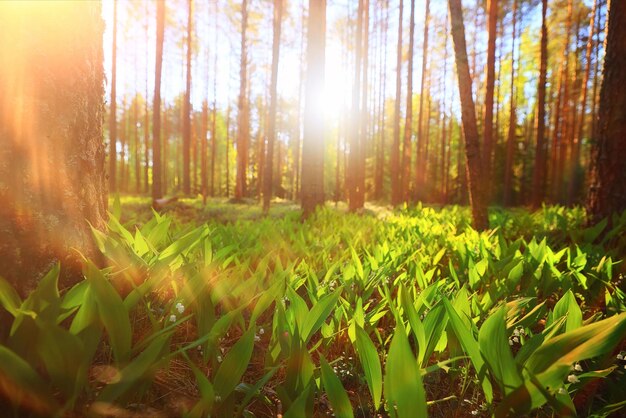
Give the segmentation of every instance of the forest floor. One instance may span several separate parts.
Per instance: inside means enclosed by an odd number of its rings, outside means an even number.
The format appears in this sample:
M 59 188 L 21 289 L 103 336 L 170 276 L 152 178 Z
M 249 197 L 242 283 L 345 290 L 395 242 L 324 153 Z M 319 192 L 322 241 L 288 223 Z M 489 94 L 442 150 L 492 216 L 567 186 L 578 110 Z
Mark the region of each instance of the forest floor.
M 546 207 L 532 214 L 524 209 L 490 209 L 491 231 L 479 233 L 470 228 L 469 208 L 420 206 L 396 211 L 382 205 L 368 205 L 362 214 L 349 214 L 343 204 L 331 205 L 303 222 L 298 206 L 289 201 L 274 201 L 269 216 L 264 216 L 256 201 L 234 204 L 224 199 L 180 199 L 153 213 L 149 198 L 127 196 L 111 200 L 108 232 L 96 233 L 96 242 L 107 260 L 107 268 L 86 267 L 86 280 L 59 294 L 51 291 L 49 279 L 14 312 L 16 332 L 0 343 L 0 360 L 21 358 L 31 366 L 27 388 L 35 379 L 40 395 L 77 416 L 293 416 L 422 416 L 425 412 L 434 417 L 557 415 L 608 416 L 626 405 L 626 287 L 624 281 L 626 246 L 626 213 L 615 217 L 612 229 L 603 224 L 586 229 L 582 208 Z M 56 333 L 45 332 L 45 326 L 25 328 L 30 320 L 20 312 L 35 311 L 34 325 L 50 305 L 56 306 Z M 80 364 L 72 379 L 55 375 L 55 363 Z M 50 355 L 51 346 L 68 348 Z M 12 305 L 2 298 L 0 307 Z M 11 346 L 10 355 L 1 350 Z

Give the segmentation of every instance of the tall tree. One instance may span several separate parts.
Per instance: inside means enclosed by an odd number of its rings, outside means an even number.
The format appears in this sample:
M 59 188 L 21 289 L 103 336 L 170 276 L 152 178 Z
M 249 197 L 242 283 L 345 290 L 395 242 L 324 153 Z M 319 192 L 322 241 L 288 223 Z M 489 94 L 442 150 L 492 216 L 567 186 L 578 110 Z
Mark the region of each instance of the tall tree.
M 143 124 L 144 140 L 144 192 L 149 194 L 149 169 L 150 165 L 149 148 L 150 147 L 149 140 L 149 105 L 148 101 L 149 83 L 149 66 L 148 62 L 149 40 L 149 24 L 148 1 L 145 0 L 144 7 L 145 23 L 144 27 L 145 49 L 145 87 L 144 110 L 144 120 Z
M 191 133 L 191 59 L 192 53 L 191 49 L 192 41 L 192 23 L 193 5 L 192 0 L 187 0 L 188 7 L 187 24 L 186 49 L 186 85 L 185 96 L 183 106 L 183 193 L 190 194 L 191 190 L 190 173 L 190 155 Z
M 248 158 L 249 138 L 250 132 L 248 115 L 249 107 L 247 92 L 247 40 L 246 36 L 248 19 L 247 0 L 243 0 L 241 10 L 241 47 L 240 70 L 240 89 L 238 101 L 238 116 L 237 139 L 237 165 L 235 195 L 235 199 L 241 199 L 247 195 L 247 174 Z
M 517 122 L 516 109 L 515 70 L 515 50 L 517 14 L 517 0 L 513 0 L 512 23 L 511 52 L 511 69 L 510 88 L 511 92 L 510 107 L 509 129 L 506 147 L 506 154 L 503 191 L 503 197 L 504 205 L 510 205 L 512 197 L 513 179 L 513 163 L 515 148 Z
M 363 0 L 362 33 L 363 33 L 362 56 L 362 72 L 361 89 L 362 87 L 360 118 L 361 132 L 359 136 L 358 159 L 358 165 L 356 177 L 357 184 L 355 206 L 353 209 L 362 209 L 365 201 L 365 168 L 367 145 L 369 136 L 368 127 L 368 121 L 370 117 L 368 109 L 368 80 L 369 46 L 369 13 L 370 5 L 369 0 Z
M 382 4 L 385 12 L 382 22 L 380 41 L 382 50 L 379 55 L 380 78 L 379 95 L 379 111 L 380 109 L 378 131 L 379 129 L 379 141 L 377 151 L 375 173 L 375 179 L 374 183 L 375 187 L 374 195 L 376 200 L 382 199 L 383 194 L 384 172 L 385 148 L 385 133 L 386 111 L 387 64 L 387 54 L 388 50 L 387 46 L 389 19 L 389 0 L 383 0 Z
M 391 193 L 391 202 L 394 206 L 399 204 L 402 199 L 402 192 L 400 178 L 400 120 L 402 73 L 402 33 L 403 11 L 403 0 L 400 0 L 399 9 L 397 50 L 396 67 L 396 87 L 394 109 L 393 132 L 393 140 L 391 152 L 390 167 Z
M 591 149 L 591 179 L 587 204 L 588 214 L 590 223 L 595 223 L 606 217 L 611 221 L 610 215 L 626 210 L 626 147 L 626 71 L 626 24 L 626 2 L 620 1 L 611 1 L 608 10 L 608 26 L 602 85 L 600 93 L 599 122 L 597 138 L 592 138 Z
M 359 203 L 360 183 L 359 179 L 360 175 L 360 165 L 362 140 L 361 135 L 363 135 L 361 120 L 363 116 L 360 97 L 361 95 L 361 71 L 365 68 L 362 64 L 362 59 L 364 51 L 363 46 L 363 27 L 365 0 L 359 0 L 357 12 L 357 26 L 355 54 L 354 75 L 352 91 L 351 133 L 350 138 L 350 145 L 349 164 L 347 174 L 347 183 L 349 207 L 350 211 L 355 211 L 360 207 Z
M 413 77 L 414 34 L 415 20 L 415 0 L 411 0 L 410 24 L 409 33 L 408 67 L 407 80 L 406 116 L 405 119 L 404 140 L 402 162 L 402 178 L 401 178 L 403 201 L 408 202 L 410 195 L 410 175 L 411 153 L 412 127 L 413 99 L 413 85 L 412 81 Z
M 537 113 L 537 136 L 533 176 L 532 206 L 536 208 L 540 207 L 544 197 L 546 186 L 547 156 L 548 152 L 547 148 L 546 133 L 546 111 L 545 107 L 546 93 L 547 63 L 547 44 L 548 44 L 546 19 L 547 11 L 547 0 L 542 0 L 542 20 L 540 50 L 540 66 L 538 86 Z
M 488 32 L 486 75 L 486 84 L 485 88 L 486 94 L 485 101 L 484 124 L 483 130 L 484 134 L 482 153 L 482 159 L 485 176 L 485 189 L 488 197 L 490 190 L 491 165 L 494 141 L 493 136 L 493 117 L 494 97 L 495 75 L 495 55 L 497 32 L 498 4 L 498 0 L 488 0 L 488 16 L 487 20 Z
M 590 16 L 585 58 L 585 68 L 580 95 L 581 114 L 578 120 L 578 125 L 575 129 L 575 136 L 572 149 L 571 166 L 569 176 L 570 180 L 568 194 L 568 203 L 571 204 L 575 201 L 578 188 L 580 187 L 581 182 L 578 178 L 578 174 L 580 167 L 580 158 L 581 146 L 586 119 L 587 109 L 588 88 L 591 71 L 591 57 L 594 43 L 593 41 L 595 26 L 596 12 L 598 5 L 598 1 L 594 0 Z
M 325 134 L 324 111 L 321 98 L 321 91 L 325 83 L 325 44 L 326 22 L 326 0 L 309 0 L 309 9 L 307 41 L 307 69 L 304 123 L 303 154 L 307 157 L 302 160 L 302 174 L 301 197 L 304 216 L 312 214 L 317 206 L 324 205 L 324 154 Z
M 113 193 L 117 191 L 117 179 L 116 175 L 117 169 L 117 113 L 116 102 L 117 70 L 117 2 L 114 2 L 113 21 L 112 48 L 111 86 L 111 96 L 109 120 L 109 192 Z
M 270 92 L 270 103 L 267 140 L 267 153 L 264 178 L 263 191 L 263 209 L 266 214 L 269 211 L 270 201 L 272 195 L 273 177 L 273 165 L 274 143 L 276 139 L 276 128 L 277 92 L 278 69 L 283 8 L 283 0 L 274 0 L 273 32 L 272 61 L 272 68 Z
M 21 294 L 26 295 L 53 263 L 61 261 L 61 279 L 67 284 L 82 279 L 80 254 L 95 259 L 99 253 L 93 244 L 90 224 L 97 228 L 104 228 L 107 204 L 104 142 L 102 121 L 104 117 L 103 23 L 100 2 L 44 2 L 35 6 L 18 2 L 0 2 L 0 145 L 0 233 L 0 272 Z
M 162 197 L 162 170 L 160 126 L 161 128 L 161 81 L 163 54 L 165 19 L 165 5 L 164 1 L 157 1 L 156 26 L 157 30 L 156 43 L 155 76 L 155 82 L 153 100 L 153 139 L 152 143 L 153 147 L 152 180 L 152 195 L 153 201 Z
M 468 62 L 461 0 L 448 0 L 451 24 L 451 30 L 454 46 L 462 114 L 463 128 L 465 139 L 465 154 L 467 162 L 467 169 L 469 186 L 470 204 L 472 209 L 473 227 L 478 230 L 484 230 L 489 227 L 482 172 L 478 130 L 477 127 L 475 106 L 472 94 L 472 84 Z
M 424 101 L 426 93 L 425 86 L 427 72 L 428 54 L 428 43 L 430 12 L 430 0 L 426 0 L 425 4 L 424 25 L 422 67 L 421 72 L 420 91 L 419 106 L 417 126 L 416 164 L 416 196 L 424 197 L 423 192 L 424 183 L 426 178 L 426 165 L 427 159 L 425 155 L 426 142 L 428 141 L 427 136 L 423 136 Z

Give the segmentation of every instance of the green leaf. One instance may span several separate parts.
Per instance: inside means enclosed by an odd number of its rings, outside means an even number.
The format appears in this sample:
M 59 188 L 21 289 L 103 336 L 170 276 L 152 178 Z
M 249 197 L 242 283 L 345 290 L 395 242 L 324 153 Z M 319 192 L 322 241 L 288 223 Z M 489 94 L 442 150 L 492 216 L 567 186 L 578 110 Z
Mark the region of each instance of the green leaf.
M 95 297 L 97 303 L 100 320 L 106 329 L 114 356 L 118 365 L 121 365 L 127 362 L 131 353 L 131 345 L 132 333 L 128 313 L 120 296 L 98 268 L 90 262 L 87 265 L 85 274 Z
M 365 374 L 365 378 L 373 400 L 376 411 L 379 409 L 382 392 L 382 374 L 380 361 L 376 347 L 372 342 L 368 334 L 359 326 L 355 325 L 357 355 L 358 355 Z
M 321 380 L 334 411 L 333 411 L 336 416 L 342 418 L 349 418 L 354 416 L 352 408 L 347 394 L 341 382 L 332 369 L 324 357 L 320 354 Z
M 568 290 L 559 301 L 555 304 L 551 323 L 552 322 L 562 317 L 566 316 L 566 332 L 571 331 L 582 326 L 582 312 L 578 304 L 572 291 Z
M 6 347 L 0 345 L 0 360 L 3 390 L 3 395 L 7 395 L 9 401 L 15 405 L 25 404 L 34 409 L 43 416 L 53 416 L 54 412 L 58 411 L 59 407 L 48 390 L 46 384 L 43 380 L 27 362 L 15 353 Z
M 498 385 L 504 394 L 509 394 L 523 383 L 521 376 L 509 347 L 505 324 L 505 315 L 504 306 L 488 317 L 480 329 L 478 341 L 482 355 Z
M 237 385 L 240 381 L 248 366 L 253 351 L 255 331 L 254 327 L 250 327 L 233 346 L 225 357 L 216 373 L 214 380 L 214 385 L 217 395 L 221 396 L 224 400 L 232 393 Z
M 313 307 L 303 322 L 301 335 L 304 342 L 307 343 L 310 339 L 319 329 L 335 307 L 343 288 L 340 287 L 332 293 L 321 298 Z
M 173 332 L 173 330 L 154 339 L 151 344 L 124 368 L 120 372 L 119 381 L 108 385 L 104 387 L 97 399 L 103 402 L 112 402 L 129 392 L 130 390 L 136 391 L 138 386 L 142 383 L 146 383 L 150 382 L 150 377 L 158 364 L 164 357 L 162 354 Z
M 4 278 L 0 277 L 0 305 L 6 309 L 13 317 L 17 316 L 18 312 L 17 312 L 22 302 L 19 296 L 15 290 Z
M 463 349 L 469 356 L 475 369 L 482 386 L 485 397 L 489 403 L 493 401 L 493 393 L 491 384 L 486 377 L 486 366 L 480 351 L 480 347 L 473 335 L 470 329 L 468 329 L 447 298 L 443 297 L 442 301 L 448 315 L 449 323 L 460 342 Z
M 425 394 L 421 379 L 421 373 L 416 360 L 412 353 L 403 325 L 397 324 L 388 354 L 385 372 L 385 397 L 388 403 L 389 414 L 393 417 L 427 417 L 427 407 Z

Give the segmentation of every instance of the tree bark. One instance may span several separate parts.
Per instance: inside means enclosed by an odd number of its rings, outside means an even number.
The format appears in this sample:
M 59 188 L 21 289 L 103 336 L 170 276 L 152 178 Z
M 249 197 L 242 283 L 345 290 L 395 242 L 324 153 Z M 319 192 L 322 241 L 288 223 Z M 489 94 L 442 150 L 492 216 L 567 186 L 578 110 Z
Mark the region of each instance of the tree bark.
M 461 103 L 463 127 L 465 138 L 465 154 L 467 162 L 470 202 L 472 208 L 473 226 L 476 230 L 484 230 L 489 227 L 481 167 L 481 159 L 478 132 L 477 128 L 475 107 L 472 94 L 472 85 L 468 62 L 461 0 L 448 0 L 451 23 L 451 30 L 453 39 L 457 69 L 457 73 Z
M 89 223 L 96 228 L 104 228 L 107 204 L 105 161 L 105 147 L 103 139 L 104 97 L 104 80 L 102 39 L 104 28 L 100 2 L 44 2 L 36 6 L 19 2 L 0 2 L 0 144 L 0 272 L 23 296 L 31 291 L 42 276 L 58 261 L 62 266 L 62 286 L 81 279 L 81 254 L 94 260 L 99 254 L 93 243 Z
M 602 85 L 600 93 L 598 136 L 593 139 L 591 146 L 591 179 L 587 204 L 589 222 L 593 224 L 608 216 L 611 224 L 610 215 L 626 210 L 626 135 L 626 74 L 624 70 L 626 66 L 626 25 L 622 24 L 626 21 L 626 3 L 621 1 L 611 1 L 608 11 L 608 28 Z
M 302 160 L 302 184 L 301 194 L 303 215 L 307 217 L 311 215 L 317 207 L 324 204 L 324 164 L 325 134 L 324 111 L 321 98 L 322 90 L 325 83 L 325 44 L 326 22 L 326 0 L 309 0 L 309 9 L 307 41 L 307 71 L 304 122 L 303 155 L 307 157 Z

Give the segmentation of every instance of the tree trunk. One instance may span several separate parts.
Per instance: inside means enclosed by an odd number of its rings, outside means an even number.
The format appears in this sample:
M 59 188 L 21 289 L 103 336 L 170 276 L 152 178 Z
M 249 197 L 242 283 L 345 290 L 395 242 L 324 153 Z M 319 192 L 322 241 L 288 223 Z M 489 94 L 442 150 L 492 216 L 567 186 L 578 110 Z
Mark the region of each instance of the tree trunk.
M 225 131 L 226 136 L 225 141 L 226 142 L 225 149 L 225 190 L 227 199 L 230 195 L 230 166 L 229 161 L 230 139 L 230 118 L 231 108 L 229 103 L 227 110 L 226 119 L 226 133 Z
M 515 74 L 515 42 L 516 38 L 517 0 L 514 0 L 513 5 L 511 52 L 511 73 L 510 86 L 511 92 L 510 109 L 509 130 L 506 148 L 506 155 L 503 191 L 503 201 L 505 206 L 511 205 L 511 200 L 513 184 L 513 162 L 515 153 L 517 120 L 516 111 Z
M 475 109 L 472 93 L 472 86 L 467 55 L 461 0 L 449 0 L 449 9 L 451 21 L 451 29 L 454 45 L 462 113 L 463 128 L 465 136 L 465 152 L 466 156 L 470 198 L 470 204 L 472 208 L 473 226 L 476 230 L 484 230 L 489 227 L 484 190 L 484 184 L 481 171 L 481 159 Z
M 545 107 L 546 91 L 547 55 L 547 27 L 546 23 L 547 5 L 547 0 L 542 0 L 542 19 L 541 38 L 540 67 L 538 87 L 537 114 L 537 137 L 533 175 L 532 207 L 536 209 L 541 206 L 545 193 L 546 185 L 547 163 L 547 144 L 545 134 L 546 111 Z
M 591 179 L 587 205 L 589 222 L 593 224 L 608 216 L 611 224 L 610 215 L 626 210 L 626 135 L 626 71 L 626 25 L 622 24 L 626 21 L 626 3 L 622 1 L 611 1 L 608 11 L 608 28 L 602 85 L 600 93 L 598 137 L 593 139 L 591 146 Z
M 150 121 L 148 97 L 149 93 L 149 74 L 148 76 L 149 68 L 148 62 L 149 40 L 149 24 L 148 3 L 146 0 L 145 4 L 144 13 L 146 18 L 145 23 L 145 30 L 144 34 L 145 40 L 145 87 L 144 110 L 144 120 L 143 124 L 144 140 L 144 191 L 147 195 L 150 191 L 149 176 L 150 161 L 149 150 L 150 146 L 149 141 L 149 125 Z
M 107 204 L 105 162 L 102 121 L 104 117 L 104 80 L 102 39 L 104 28 L 100 2 L 44 2 L 35 6 L 17 2 L 0 2 L 0 145 L 0 260 L 0 272 L 22 295 L 26 295 L 55 262 L 61 262 L 63 286 L 81 279 L 81 255 L 95 259 L 99 253 L 93 244 L 89 223 L 96 228 L 104 228 Z
M 403 149 L 402 168 L 402 189 L 403 201 L 408 202 L 410 197 L 410 175 L 411 153 L 412 125 L 412 116 L 413 106 L 412 99 L 413 91 L 412 86 L 414 45 L 415 7 L 415 0 L 411 0 L 410 31 L 408 58 L 407 93 L 406 112 Z
M 359 0 L 357 12 L 357 20 L 354 75 L 352 91 L 351 131 L 350 140 L 349 165 L 347 175 L 348 197 L 349 210 L 354 211 L 358 209 L 359 180 L 360 158 L 361 153 L 360 148 L 362 144 L 361 135 L 361 122 L 362 115 L 360 107 L 361 103 L 360 97 L 361 91 L 361 84 L 362 56 L 363 50 L 362 46 L 363 26 L 364 0 Z
M 428 43 L 430 12 L 430 0 L 426 0 L 425 5 L 425 15 L 423 38 L 423 51 L 420 88 L 419 113 L 418 114 L 417 128 L 416 161 L 416 196 L 420 200 L 425 198 L 424 190 L 425 185 L 427 157 L 424 155 L 425 151 L 425 143 L 428 139 L 423 136 L 423 110 L 425 91 L 425 85 L 428 57 Z
M 241 45 L 240 78 L 240 89 L 238 103 L 237 153 L 237 165 L 235 195 L 234 198 L 239 200 L 247 195 L 247 172 L 249 139 L 250 131 L 249 126 L 248 111 L 249 105 L 247 95 L 247 43 L 246 36 L 248 15 L 247 6 L 247 0 L 243 0 L 241 12 L 242 16 Z
M 362 68 L 363 76 L 361 82 L 362 89 L 361 100 L 361 107 L 359 121 L 361 125 L 361 132 L 359 136 L 359 145 L 358 150 L 359 154 L 357 174 L 356 175 L 357 183 L 356 200 L 354 209 L 363 209 L 365 200 L 365 165 L 367 145 L 369 140 L 368 123 L 370 116 L 367 103 L 368 93 L 368 73 L 369 51 L 369 0 L 363 0 L 364 5 L 363 14 L 363 23 Z
M 586 48 L 586 60 L 585 69 L 580 96 L 581 114 L 578 121 L 578 125 L 575 131 L 575 136 L 572 153 L 570 172 L 570 181 L 568 193 L 568 204 L 574 204 L 580 186 L 582 182 L 579 178 L 581 145 L 586 121 L 587 104 L 588 88 L 591 71 L 591 57 L 594 45 L 593 40 L 595 28 L 595 20 L 598 0 L 594 0 L 589 21 L 588 38 Z
M 374 189 L 374 196 L 376 200 L 380 200 L 383 196 L 384 172 L 385 141 L 386 103 L 387 67 L 387 39 L 389 19 L 389 2 L 386 0 L 382 3 L 385 10 L 384 18 L 382 18 L 381 39 L 382 45 L 379 47 L 383 50 L 379 52 L 379 76 L 380 80 L 379 93 L 379 111 L 380 109 L 378 130 L 379 132 L 379 141 L 377 149 L 376 158 Z
M 391 202 L 394 207 L 402 201 L 402 191 L 400 181 L 400 173 L 399 169 L 400 159 L 400 121 L 402 70 L 402 32 L 403 10 L 403 0 L 400 0 L 399 9 L 398 32 L 396 71 L 396 92 L 394 110 L 393 133 L 393 139 L 390 162 L 391 186 Z
M 485 182 L 486 197 L 490 195 L 491 184 L 490 186 L 493 146 L 494 142 L 493 135 L 493 115 L 494 97 L 495 75 L 495 54 L 497 33 L 496 33 L 498 13 L 498 0 L 488 0 L 488 43 L 487 47 L 486 84 L 485 88 L 486 92 L 485 102 L 484 125 L 484 137 L 482 153 L 483 170 L 485 174 Z
M 263 194 L 263 212 L 268 213 L 272 194 L 273 178 L 273 164 L 274 144 L 276 140 L 276 112 L 278 99 L 277 94 L 278 68 L 280 49 L 280 43 L 282 20 L 283 0 L 274 0 L 274 8 L 272 60 L 272 68 L 270 94 L 270 103 L 267 142 L 267 154 L 265 168 Z
M 161 149 L 160 127 L 161 123 L 161 79 L 163 55 L 164 34 L 165 20 L 165 2 L 157 1 L 157 12 L 156 23 L 157 27 L 156 46 L 155 75 L 155 84 L 153 102 L 153 150 L 152 195 L 153 201 L 162 197 L 162 172 Z
M 208 126 L 208 103 L 205 99 L 202 104 L 202 135 L 200 139 L 201 143 L 201 192 L 203 199 L 203 203 L 206 204 L 206 200 L 208 192 L 208 163 L 207 158 L 208 146 L 207 142 Z
M 183 193 L 189 195 L 191 191 L 190 170 L 191 172 L 190 161 L 191 127 L 191 46 L 192 24 L 192 11 L 193 9 L 192 0 L 188 0 L 187 30 L 186 43 L 186 85 L 185 96 L 183 104 L 183 164 L 182 168 L 183 174 Z
M 324 204 L 324 164 L 325 134 L 324 111 L 321 100 L 322 88 L 325 82 L 325 44 L 326 22 L 326 0 L 309 0 L 309 9 L 307 41 L 307 71 L 304 122 L 303 155 L 307 157 L 302 160 L 302 185 L 301 193 L 303 214 L 306 218 L 313 213 L 317 207 Z

